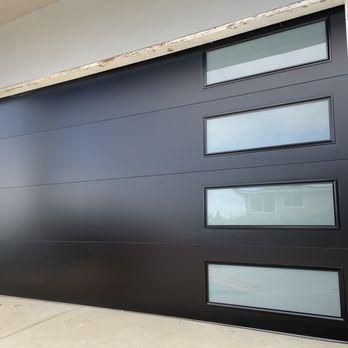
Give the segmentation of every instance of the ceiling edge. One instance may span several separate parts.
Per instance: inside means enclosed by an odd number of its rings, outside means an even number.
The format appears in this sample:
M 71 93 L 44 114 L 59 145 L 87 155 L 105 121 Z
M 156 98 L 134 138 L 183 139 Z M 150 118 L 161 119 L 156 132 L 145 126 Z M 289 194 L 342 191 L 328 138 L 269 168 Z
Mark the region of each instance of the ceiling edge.
M 3 98 L 30 91 L 76 79 L 137 63 L 181 51 L 208 43 L 226 38 L 274 24 L 341 5 L 346 4 L 346 24 L 348 16 L 347 8 L 348 0 L 303 0 L 286 6 L 274 9 L 252 16 L 229 23 L 172 40 L 122 54 L 100 60 L 95 62 L 70 69 L 55 73 L 51 75 L 5 87 L 0 88 L 0 98 Z

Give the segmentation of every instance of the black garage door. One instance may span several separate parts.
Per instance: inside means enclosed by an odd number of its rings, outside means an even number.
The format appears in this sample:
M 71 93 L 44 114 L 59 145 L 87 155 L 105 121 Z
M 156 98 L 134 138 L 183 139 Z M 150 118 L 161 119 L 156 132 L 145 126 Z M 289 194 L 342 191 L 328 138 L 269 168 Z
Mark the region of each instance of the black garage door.
M 0 293 L 120 308 L 339 339 L 348 340 L 346 286 L 344 279 L 348 277 L 348 110 L 347 103 L 348 69 L 343 8 L 286 23 L 197 49 L 116 71 L 3 100 L 0 104 L 0 231 Z

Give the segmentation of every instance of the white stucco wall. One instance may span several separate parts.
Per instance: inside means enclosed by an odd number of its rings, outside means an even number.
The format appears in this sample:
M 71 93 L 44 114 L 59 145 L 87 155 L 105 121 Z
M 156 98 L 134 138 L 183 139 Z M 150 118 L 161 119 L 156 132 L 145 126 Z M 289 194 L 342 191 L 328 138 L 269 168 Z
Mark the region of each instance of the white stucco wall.
M 60 0 L 55 3 L 30 14 L 0 26 L 0 87 L 2 87 L 37 78 L 137 49 L 174 39 L 178 37 L 199 31 L 295 2 L 295 0 L 264 0 L 260 1 L 250 0 L 143 0 Z

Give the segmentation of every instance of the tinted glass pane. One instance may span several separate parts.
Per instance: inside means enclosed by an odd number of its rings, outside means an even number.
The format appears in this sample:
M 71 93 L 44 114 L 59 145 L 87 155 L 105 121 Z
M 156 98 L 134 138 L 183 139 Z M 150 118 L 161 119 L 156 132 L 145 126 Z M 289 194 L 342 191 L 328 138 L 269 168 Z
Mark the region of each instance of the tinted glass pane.
M 275 226 L 279 225 L 318 226 L 335 226 L 335 212 L 333 182 L 327 183 L 313 183 L 281 185 L 268 185 L 244 187 L 218 188 L 213 188 L 207 189 L 206 197 L 207 211 L 207 225 L 213 226 L 234 225 L 254 225 Z
M 298 269 L 267 267 L 258 267 L 226 265 L 208 264 L 209 302 L 234 305 L 286 311 L 335 317 L 341 317 L 339 279 L 338 272 L 334 271 L 308 270 Z
M 321 60 L 328 59 L 328 49 L 326 31 L 326 23 L 320 22 L 296 28 L 251 40 L 230 46 L 207 52 L 206 80 L 207 84 L 211 84 L 267 72 Z
M 330 99 L 319 100 L 269 108 L 253 111 L 215 117 L 206 119 L 206 154 L 237 151 L 259 148 L 324 141 L 329 141 L 331 137 L 330 130 Z

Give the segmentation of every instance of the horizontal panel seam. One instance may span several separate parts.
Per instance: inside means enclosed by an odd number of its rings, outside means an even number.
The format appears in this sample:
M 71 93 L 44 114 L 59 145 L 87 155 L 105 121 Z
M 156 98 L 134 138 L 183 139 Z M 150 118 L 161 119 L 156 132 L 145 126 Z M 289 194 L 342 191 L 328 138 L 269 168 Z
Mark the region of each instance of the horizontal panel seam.
M 8 136 L 0 137 L 0 140 L 4 140 L 14 138 L 27 136 L 36 134 L 40 134 L 48 132 L 52 132 L 58 130 L 73 128 L 91 125 L 106 122 L 120 120 L 128 118 L 137 117 L 145 115 L 183 108 L 193 106 L 204 104 L 216 101 L 224 100 L 246 96 L 270 91 L 283 89 L 295 86 L 334 79 L 341 78 L 348 76 L 348 74 L 341 74 L 320 79 L 316 79 L 290 84 L 276 87 L 238 94 L 231 95 L 219 98 L 215 98 L 207 100 L 184 104 L 180 104 L 169 107 L 150 110 L 149 111 L 125 114 L 118 116 L 114 116 L 112 115 L 117 115 L 114 113 L 108 115 L 114 117 L 109 117 L 98 120 L 91 121 L 87 122 L 82 122 L 65 126 L 44 129 L 30 132 L 17 134 Z M 237 111 L 242 113 L 243 111 Z
M 216 172 L 257 168 L 275 167 L 296 165 L 316 163 L 337 162 L 343 161 L 347 161 L 348 158 L 339 158 L 341 159 L 323 160 L 310 161 L 287 163 L 275 164 L 271 164 L 255 166 L 250 166 L 230 168 L 225 168 L 193 171 L 188 171 L 168 173 L 140 175 L 136 176 L 128 176 L 107 178 L 93 179 L 70 181 L 56 182 L 36 184 L 21 185 L 15 186 L 0 187 L 0 190 L 11 189 L 46 186 L 51 186 L 69 184 L 77 184 L 82 183 L 97 182 L 119 180 L 125 180 L 143 178 L 159 177 L 164 176 L 185 175 Z
M 226 243 L 222 244 L 200 243 L 188 243 L 166 242 L 151 242 L 137 241 L 133 242 L 111 241 L 85 240 L 35 240 L 13 239 L 5 239 L 0 240 L 0 244 L 5 243 L 40 244 L 50 243 L 54 244 L 56 243 L 63 244 L 110 244 L 133 245 L 147 245 L 151 246 L 154 245 L 190 247 L 213 247 L 232 248 L 236 249 L 241 247 L 250 248 L 266 248 L 271 249 L 271 248 L 294 249 L 313 249 L 317 250 L 320 249 L 325 251 L 328 250 L 341 250 L 343 251 L 348 249 L 348 247 L 338 247 L 306 246 L 288 245 L 284 246 L 280 245 L 271 245 L 239 244 L 227 245 Z

